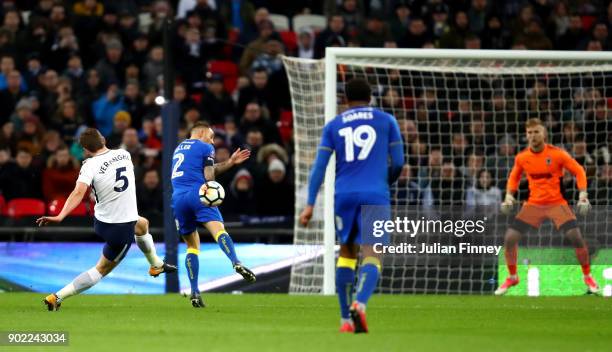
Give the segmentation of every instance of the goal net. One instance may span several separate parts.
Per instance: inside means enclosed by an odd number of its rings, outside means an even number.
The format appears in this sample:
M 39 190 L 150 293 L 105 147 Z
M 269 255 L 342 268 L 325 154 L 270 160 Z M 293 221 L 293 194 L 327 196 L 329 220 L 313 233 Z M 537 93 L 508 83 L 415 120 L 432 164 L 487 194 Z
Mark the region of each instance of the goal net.
M 373 89 L 372 105 L 394 115 L 400 126 L 406 154 L 405 166 L 399 181 L 391 189 L 393 216 L 421 217 L 432 212 L 488 217 L 489 228 L 485 237 L 473 238 L 474 243 L 502 246 L 504 232 L 510 220 L 500 215 L 498 209 L 504 193 L 506 180 L 517 152 L 526 146 L 524 123 L 530 118 L 541 118 L 548 131 L 548 142 L 565 149 L 585 168 L 589 179 L 589 196 L 595 208 L 589 218 L 578 218 L 593 255 L 612 246 L 610 213 L 606 207 L 611 196 L 612 174 L 610 147 L 612 88 L 612 55 L 608 53 L 511 51 L 477 51 L 389 49 L 328 48 L 325 60 L 310 60 L 288 57 L 283 58 L 290 85 L 294 117 L 296 217 L 306 204 L 308 179 L 325 122 L 346 109 L 343 91 L 344 83 L 354 77 L 367 78 Z M 386 255 L 383 259 L 383 272 L 377 291 L 384 293 L 491 293 L 502 278 L 503 249 L 498 256 Z M 300 227 L 296 219 L 294 242 L 299 259 L 292 267 L 290 290 L 296 293 L 333 293 L 336 249 L 333 208 L 333 164 L 327 170 L 325 183 L 317 199 L 314 219 L 308 228 Z M 521 241 L 520 248 L 561 248 L 566 244 L 562 236 L 548 223 Z M 577 196 L 574 178 L 568 174 L 562 180 L 564 194 L 572 206 Z M 454 240 L 438 234 L 423 233 L 418 241 L 431 244 Z M 402 233 L 392 233 L 391 240 L 394 244 L 415 242 L 414 238 Z M 527 196 L 526 183 L 522 181 L 518 197 L 524 201 Z M 551 253 L 545 264 L 558 265 L 558 257 Z M 520 256 L 523 264 L 533 263 L 533 259 Z

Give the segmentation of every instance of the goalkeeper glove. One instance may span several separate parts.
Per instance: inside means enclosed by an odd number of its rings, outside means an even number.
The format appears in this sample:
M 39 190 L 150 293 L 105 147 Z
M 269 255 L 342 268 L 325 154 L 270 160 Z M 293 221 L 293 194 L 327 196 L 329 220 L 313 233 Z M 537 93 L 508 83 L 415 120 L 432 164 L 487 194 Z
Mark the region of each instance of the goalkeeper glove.
M 508 215 L 513 211 L 514 206 L 517 202 L 516 198 L 510 193 L 506 193 L 505 198 L 501 205 L 500 209 L 503 214 Z
M 588 193 L 585 191 L 581 191 L 579 194 L 579 200 L 576 207 L 578 212 L 581 216 L 586 216 L 591 209 L 591 205 L 588 199 Z

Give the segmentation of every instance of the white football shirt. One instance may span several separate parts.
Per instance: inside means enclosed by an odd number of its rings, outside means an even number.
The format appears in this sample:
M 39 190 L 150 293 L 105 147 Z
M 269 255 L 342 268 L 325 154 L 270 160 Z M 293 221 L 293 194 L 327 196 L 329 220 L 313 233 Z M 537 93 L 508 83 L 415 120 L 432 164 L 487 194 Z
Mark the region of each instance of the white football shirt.
M 129 152 L 121 149 L 116 150 L 111 150 L 90 158 L 85 161 L 81 168 L 77 182 L 82 182 L 91 187 L 96 200 L 95 209 L 95 217 L 100 221 L 107 223 L 124 223 L 138 220 L 138 216 L 134 168 Z

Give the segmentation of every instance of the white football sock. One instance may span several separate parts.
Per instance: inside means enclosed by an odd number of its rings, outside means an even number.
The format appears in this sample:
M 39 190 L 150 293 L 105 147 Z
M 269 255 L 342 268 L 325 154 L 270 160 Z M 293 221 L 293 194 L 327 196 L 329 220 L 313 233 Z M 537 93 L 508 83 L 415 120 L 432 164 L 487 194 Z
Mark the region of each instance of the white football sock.
M 163 261 L 157 256 L 156 251 L 155 245 L 151 233 L 146 234 L 141 236 L 135 235 L 135 241 L 140 250 L 141 250 L 147 259 L 150 264 L 155 267 L 160 267 L 163 265 Z
M 87 271 L 80 274 L 70 283 L 56 293 L 56 294 L 61 301 L 69 297 L 80 293 L 88 289 L 98 283 L 103 277 L 98 271 L 95 266 Z

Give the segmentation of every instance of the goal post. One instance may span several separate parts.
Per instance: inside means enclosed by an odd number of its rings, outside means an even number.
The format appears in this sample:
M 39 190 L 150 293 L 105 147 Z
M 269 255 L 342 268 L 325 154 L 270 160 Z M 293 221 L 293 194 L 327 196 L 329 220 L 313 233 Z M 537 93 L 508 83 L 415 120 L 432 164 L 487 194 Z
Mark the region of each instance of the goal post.
M 318 196 L 312 224 L 307 228 L 300 227 L 297 217 L 306 204 L 308 178 L 324 124 L 345 108 L 342 104 L 343 84 L 352 77 L 366 77 L 373 87 L 373 105 L 394 115 L 400 123 L 403 137 L 417 135 L 416 140 L 404 141 L 408 160 L 407 173 L 418 189 L 418 204 L 433 202 L 444 193 L 443 182 L 431 182 L 424 170 L 432 170 L 431 165 L 421 164 L 430 156 L 418 154 L 439 151 L 444 165 L 450 158 L 462 189 L 461 197 L 452 200 L 449 205 L 464 206 L 469 187 L 477 187 L 472 162 L 489 171 L 495 183 L 502 192 L 511 162 L 497 154 L 501 145 L 513 145 L 512 161 L 518 148 L 525 145 L 520 130 L 527 117 L 540 117 L 547 125 L 552 143 L 560 143 L 571 148 L 573 141 L 566 140 L 565 125 L 575 124 L 593 159 L 598 173 L 600 163 L 608 164 L 610 156 L 603 146 L 589 141 L 595 131 L 586 131 L 586 122 L 600 100 L 612 96 L 612 53 L 508 50 L 387 49 L 374 48 L 327 48 L 325 59 L 317 60 L 283 57 L 292 97 L 294 122 L 296 202 L 295 243 L 298 259 L 292 268 L 290 292 L 332 294 L 335 290 L 335 260 L 337 253 L 334 222 L 334 159 L 328 166 L 323 187 Z M 493 269 L 484 264 L 477 268 L 458 268 L 433 258 L 427 258 L 422 267 L 397 259 L 385 260 L 383 266 L 392 260 L 391 268 L 383 272 L 378 292 L 401 293 L 416 292 L 429 293 L 490 292 Z M 407 212 L 410 205 L 404 201 L 413 192 L 412 185 L 398 185 L 391 189 L 393 206 Z M 553 244 L 555 238 L 543 236 L 542 243 Z M 458 144 L 464 155 L 457 156 Z M 610 245 L 610 239 L 606 236 L 603 244 Z M 582 105 L 571 105 L 582 98 Z M 461 280 L 469 280 L 469 285 L 462 285 Z M 497 235 L 496 244 L 502 239 Z

